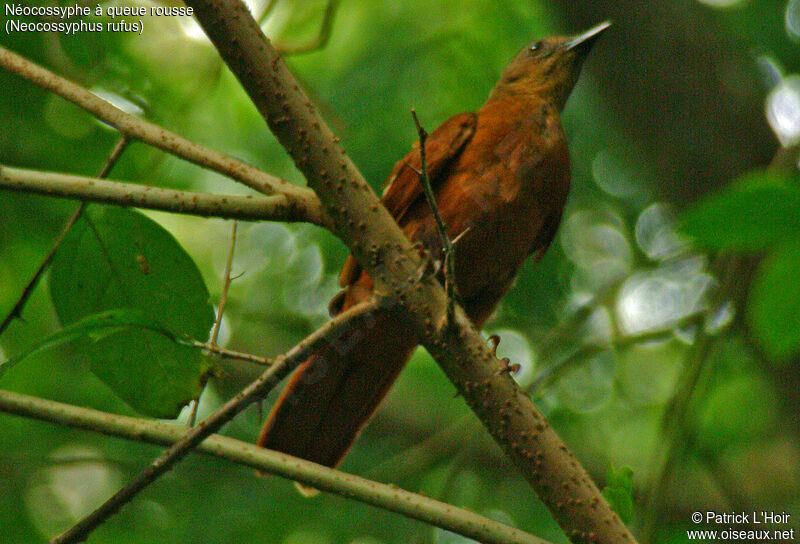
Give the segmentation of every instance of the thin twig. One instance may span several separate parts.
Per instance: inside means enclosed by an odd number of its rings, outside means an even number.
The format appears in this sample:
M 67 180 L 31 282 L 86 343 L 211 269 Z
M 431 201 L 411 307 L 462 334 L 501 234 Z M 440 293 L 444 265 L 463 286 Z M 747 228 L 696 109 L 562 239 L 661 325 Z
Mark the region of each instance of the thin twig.
M 217 342 L 231 282 L 231 271 L 236 242 L 236 236 L 238 225 L 238 221 L 233 221 L 230 246 L 226 262 L 222 289 L 221 293 L 216 317 L 208 343 L 209 348 L 219 347 Z M 209 374 L 206 374 L 201 382 L 200 395 L 193 401 L 189 416 L 188 423 L 189 427 L 194 427 L 201 396 L 208 382 Z
M 212 354 L 228 359 L 241 360 L 264 366 L 268 366 L 274 363 L 274 359 L 272 359 L 248 353 L 229 350 L 216 345 L 211 345 L 206 342 L 201 342 L 194 340 L 196 341 L 191 341 L 192 345 Z
M 82 215 L 86 206 L 86 202 L 82 202 L 67 222 L 53 244 L 49 252 L 23 290 L 15 305 L 0 324 L 0 337 L 15 318 L 20 318 L 25 305 L 52 261 L 63 240 Z M 99 179 L 106 178 L 129 144 L 129 140 L 123 135 L 116 143 L 101 169 L 98 175 Z M 2 167 L 0 167 L 0 187 L 2 184 Z
M 92 202 L 97 202 L 128 207 L 136 207 L 189 215 L 254 221 L 263 220 L 293 222 L 311 219 L 292 205 L 285 195 L 278 194 L 269 196 L 253 195 L 233 195 L 204 193 L 167 189 L 139 184 L 103 180 L 96 178 L 0 166 L 0 189 Z
M 55 74 L 0 46 L 0 67 L 22 77 L 32 83 L 54 93 L 71 102 L 112 126 L 130 139 L 135 139 L 198 165 L 215 171 L 240 182 L 263 194 L 283 194 L 296 209 L 298 213 L 309 216 L 314 223 L 323 216 L 318 198 L 310 190 L 295 186 L 286 181 L 263 172 L 251 166 L 183 138 L 161 127 L 133 116 L 80 86 Z
M 428 203 L 435 219 L 443 247 L 445 284 L 448 298 L 447 315 L 448 323 L 453 323 L 455 313 L 454 308 L 455 302 L 458 297 L 457 288 L 455 280 L 455 256 L 453 244 L 447 232 L 447 228 L 442 218 L 436 202 L 429 175 L 427 163 L 426 143 L 428 134 L 420 123 L 415 110 L 411 109 L 411 113 L 419 136 L 419 146 L 421 165 L 421 169 L 419 173 L 419 180 Z
M 389 485 L 356 476 L 220 435 L 211 435 L 197 446 L 197 451 L 292 480 L 431 524 L 481 542 L 500 544 L 548 544 L 542 540 L 519 530 L 457 507 Z M 136 441 L 168 446 L 177 443 L 187 432 L 187 427 L 158 421 L 128 417 L 0 390 L 0 412 L 64 425 Z
M 173 445 L 136 477 L 96 509 L 63 534 L 52 540 L 50 544 L 62 544 L 82 542 L 101 524 L 162 475 L 210 435 L 214 433 L 252 403 L 263 397 L 285 377 L 322 345 L 333 342 L 362 319 L 374 319 L 373 313 L 378 309 L 379 303 L 373 299 L 350 309 L 338 315 L 306 338 L 285 354 L 276 358 L 274 363 L 258 378 L 226 403 L 214 413 L 194 427 L 180 440 Z
M 197 397 L 191 402 L 191 406 L 189 415 L 187 423 L 188 427 L 194 427 L 196 423 L 200 400 L 205 389 L 208 383 L 210 373 L 206 372 L 201 378 L 200 383 L 200 392 Z
M 665 341 L 674 338 L 674 329 L 694 324 L 700 326 L 709 311 L 704 309 L 684 316 L 668 329 L 648 331 L 634 335 L 626 336 L 614 342 L 604 343 L 587 343 L 582 345 L 576 351 L 557 362 L 547 366 L 538 374 L 526 389 L 531 394 L 536 394 L 548 381 L 574 363 L 585 360 L 609 349 L 623 349 L 646 342 Z
M 225 267 L 224 278 L 219 302 L 217 316 L 211 334 L 209 342 L 212 346 L 216 346 L 224 310 L 227 302 L 228 294 L 232 278 L 231 274 L 233 259 L 235 251 L 237 229 L 239 224 L 235 220 L 232 225 L 231 241 Z
M 326 5 L 323 16 L 317 36 L 313 39 L 305 43 L 291 44 L 285 44 L 277 43 L 274 45 L 278 53 L 284 56 L 296 55 L 316 51 L 325 47 L 329 40 L 336 12 L 339 4 L 339 0 L 329 0 Z

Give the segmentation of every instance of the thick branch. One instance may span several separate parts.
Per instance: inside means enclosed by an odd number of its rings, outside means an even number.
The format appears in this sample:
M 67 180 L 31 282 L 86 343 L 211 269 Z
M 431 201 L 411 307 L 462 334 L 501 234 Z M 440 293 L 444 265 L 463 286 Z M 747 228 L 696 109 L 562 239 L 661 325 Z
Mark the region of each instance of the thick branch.
M 163 128 L 127 113 L 80 86 L 53 73 L 0 46 L 0 67 L 20 76 L 32 83 L 54 93 L 71 102 L 112 126 L 130 139 L 135 139 L 181 158 L 234 179 L 264 194 L 282 194 L 298 214 L 316 217 L 321 215 L 319 202 L 312 192 L 260 171 L 253 167 L 185 139 Z
M 508 374 L 460 308 L 456 309 L 455 326 L 447 326 L 446 316 L 448 300 L 442 287 L 431 276 L 416 281 L 417 271 L 422 263 L 401 231 L 374 194 L 260 29 L 241 0 L 187 0 L 198 20 L 279 140 L 289 152 L 333 219 L 336 231 L 370 275 L 379 293 L 391 296 L 404 305 L 421 341 L 435 358 L 471 407 L 535 489 L 573 542 L 615 544 L 634 541 L 632 535 L 610 507 L 588 475 L 526 395 Z
M 140 474 L 99 507 L 63 534 L 52 540 L 50 544 L 64 544 L 84 541 L 92 531 L 195 448 L 209 436 L 217 431 L 245 408 L 263 397 L 293 370 L 319 348 L 329 343 L 335 343 L 342 333 L 366 319 L 374 319 L 373 313 L 378 305 L 373 300 L 345 311 L 306 338 L 284 355 L 276 358 L 273 364 L 258 378 L 206 419 L 193 428 L 183 437 L 152 463 Z
M 356 476 L 220 435 L 211 435 L 197 447 L 198 451 L 292 480 L 431 524 L 481 542 L 501 544 L 548 544 L 542 540 L 516 529 L 460 508 L 388 485 Z M 186 427 L 167 423 L 118 415 L 0 390 L 0 411 L 25 417 L 66 425 L 141 442 L 170 446 L 179 441 L 188 432 Z
M 0 166 L 0 189 L 73 199 L 88 202 L 95 202 L 143 208 L 191 215 L 255 221 L 260 220 L 295 222 L 300 221 L 321 222 L 322 217 L 309 218 L 302 214 L 303 210 L 293 207 L 285 195 L 279 194 L 268 196 L 240 195 L 223 195 L 173 190 L 136 184 L 108 181 L 102 179 Z

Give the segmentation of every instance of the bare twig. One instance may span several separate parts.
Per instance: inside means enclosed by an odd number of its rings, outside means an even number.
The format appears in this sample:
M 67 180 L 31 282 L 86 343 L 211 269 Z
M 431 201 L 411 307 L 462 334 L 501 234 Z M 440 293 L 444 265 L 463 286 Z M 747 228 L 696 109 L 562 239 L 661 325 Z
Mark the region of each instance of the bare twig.
M 229 350 L 213 344 L 213 346 L 206 342 L 200 342 L 195 340 L 190 342 L 196 347 L 199 348 L 208 353 L 216 355 L 223 358 L 230 359 L 241 360 L 264 366 L 273 365 L 274 359 L 267 358 L 248 353 Z
M 336 12 L 339 4 L 339 0 L 328 0 L 323 16 L 317 36 L 305 43 L 291 44 L 285 44 L 277 43 L 274 45 L 279 54 L 285 56 L 296 55 L 316 51 L 325 47 L 329 40 Z
M 216 346 L 223 315 L 227 301 L 228 293 L 232 279 L 231 272 L 236 242 L 236 237 L 238 224 L 235 220 L 232 225 L 231 241 L 225 267 L 223 283 L 220 297 L 216 319 L 210 336 L 209 343 L 212 346 Z
M 547 366 L 538 374 L 527 388 L 530 394 L 534 394 L 561 372 L 573 364 L 590 358 L 608 349 L 623 349 L 643 343 L 657 341 L 664 341 L 674 338 L 674 329 L 694 324 L 700 326 L 708 312 L 704 309 L 685 316 L 676 322 L 671 328 L 664 330 L 647 331 L 642 333 L 621 338 L 614 342 L 604 343 L 587 343 L 582 345 L 574 352 L 559 361 Z
M 289 205 L 295 209 L 296 214 L 319 219 L 322 215 L 319 202 L 312 192 L 260 171 L 248 165 L 185 139 L 163 128 L 127 113 L 80 86 L 57 75 L 0 46 L 0 67 L 22 77 L 32 83 L 56 94 L 80 107 L 118 130 L 130 139 L 138 140 L 205 168 L 213 170 L 240 182 L 263 194 L 280 194 L 285 196 Z
M 445 285 L 448 297 L 447 314 L 448 323 L 452 323 L 454 319 L 454 306 L 458 296 L 455 278 L 455 261 L 454 246 L 447 232 L 447 228 L 439 211 L 431 184 L 427 163 L 426 145 L 428 134 L 420 123 L 415 110 L 411 109 L 411 113 L 419 136 L 419 147 L 421 163 L 421 169 L 419 173 L 419 179 L 425 196 L 436 222 L 443 248 L 444 258 L 444 265 Z
M 191 403 L 190 413 L 188 417 L 187 424 L 190 427 L 194 427 L 196 423 L 197 416 L 201 397 L 207 386 L 210 374 L 207 372 L 201 377 L 200 384 L 200 392 L 198 396 Z
M 389 485 L 356 476 L 220 435 L 211 435 L 197 446 L 197 451 L 299 482 L 437 526 L 480 542 L 498 544 L 548 544 L 542 540 L 516 529 L 457 507 Z M 88 430 L 135 441 L 171 446 L 183 438 L 187 431 L 187 427 L 158 421 L 128 417 L 0 390 L 0 411 L 11 414 Z
M 41 278 L 47 270 L 63 240 L 67 234 L 82 215 L 85 209 L 86 202 L 82 202 L 67 222 L 52 246 L 48 254 L 42 262 L 37 270 L 25 286 L 20 296 L 12 309 L 0 324 L 0 337 L 13 320 L 21 317 L 23 308 L 32 294 Z M 106 160 L 98 175 L 99 179 L 106 178 L 129 144 L 129 140 L 123 135 L 117 142 Z M 0 167 L 0 186 L 2 186 L 2 167 Z
M 96 178 L 0 166 L 0 189 L 79 200 L 86 202 L 97 202 L 129 207 L 136 207 L 189 215 L 254 221 L 263 220 L 292 222 L 310 220 L 307 216 L 293 206 L 285 195 L 279 194 L 269 196 L 251 195 L 229 195 L 183 191 L 130 183 L 103 180 Z
M 231 271 L 236 242 L 236 237 L 238 222 L 234 220 L 232 225 L 231 242 L 226 262 L 223 283 L 216 318 L 211 333 L 207 349 L 212 349 L 218 346 L 217 342 L 231 282 Z M 200 389 L 200 395 L 193 401 L 189 416 L 188 423 L 189 427 L 194 427 L 196 420 L 200 399 L 208 381 L 208 374 L 205 375 L 202 381 Z
M 210 435 L 214 433 L 249 405 L 263 397 L 285 377 L 322 345 L 336 341 L 341 334 L 363 319 L 374 319 L 373 313 L 380 305 L 374 300 L 370 300 L 338 315 L 298 344 L 287 353 L 276 358 L 274 363 L 263 374 L 214 413 L 194 427 L 180 440 L 173 445 L 136 477 L 95 510 L 64 533 L 51 541 L 51 544 L 62 544 L 82 542 L 96 528 L 144 489 L 156 480 Z

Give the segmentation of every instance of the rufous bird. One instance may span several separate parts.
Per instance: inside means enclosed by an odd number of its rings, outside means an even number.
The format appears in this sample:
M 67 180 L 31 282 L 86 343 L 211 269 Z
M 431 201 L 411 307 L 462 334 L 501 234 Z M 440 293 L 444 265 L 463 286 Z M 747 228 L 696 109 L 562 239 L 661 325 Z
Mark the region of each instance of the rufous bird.
M 584 59 L 599 36 L 611 25 L 607 21 L 576 37 L 551 37 L 525 47 L 508 65 L 483 106 L 476 113 L 461 113 L 450 118 L 428 136 L 426 146 L 429 179 L 450 238 L 455 238 L 455 282 L 465 311 L 477 328 L 484 323 L 509 288 L 520 267 L 530 255 L 539 260 L 555 237 L 570 187 L 570 164 L 567 141 L 561 122 L 561 112 L 578 78 Z M 413 330 L 393 316 L 379 313 L 372 322 L 349 331 L 334 345 L 322 349 L 296 370 L 268 417 L 257 444 L 331 467 L 337 466 L 396 379 L 419 342 Z M 421 160 L 418 145 L 393 168 L 381 201 L 411 241 L 422 245 L 435 261 L 441 256 L 443 242 L 419 181 Z M 350 255 L 339 277 L 343 292 L 331 302 L 332 316 L 372 296 L 373 284 L 358 262 Z

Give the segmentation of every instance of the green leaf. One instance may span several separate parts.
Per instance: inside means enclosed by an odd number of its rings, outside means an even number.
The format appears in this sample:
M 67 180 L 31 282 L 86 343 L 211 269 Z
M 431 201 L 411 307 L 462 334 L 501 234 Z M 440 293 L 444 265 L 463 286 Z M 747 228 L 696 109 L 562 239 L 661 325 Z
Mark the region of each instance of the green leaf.
M 800 352 L 800 240 L 793 240 L 777 246 L 761 264 L 753 281 L 747 311 L 748 323 L 759 343 L 770 357 L 775 360 L 784 360 Z
M 625 524 L 630 523 L 633 517 L 632 479 L 633 471 L 630 467 L 625 466 L 617 470 L 612 466 L 610 466 L 607 475 L 607 484 L 603 489 L 602 493 L 613 509 L 620 517 Z
M 91 336 L 98 338 L 126 328 L 136 328 L 148 330 L 158 333 L 175 342 L 182 342 L 175 333 L 166 329 L 159 323 L 153 320 L 138 310 L 118 309 L 88 316 L 72 324 L 60 329 L 32 348 L 12 358 L 0 363 L 0 377 L 12 367 L 22 360 L 28 357 L 82 337 Z
M 195 264 L 173 237 L 159 225 L 138 212 L 112 207 L 90 206 L 66 237 L 53 263 L 49 278 L 51 296 L 57 313 L 64 325 L 75 323 L 89 315 L 121 308 L 137 310 L 151 321 L 176 334 L 202 340 L 207 337 L 214 318 L 207 289 Z M 178 344 L 160 332 L 128 327 L 108 334 L 89 345 L 84 354 L 89 360 L 91 370 L 136 410 L 155 417 L 175 417 L 183 406 L 199 394 L 202 377 L 209 367 L 207 361 L 196 349 Z
M 755 373 L 745 373 L 728 379 L 722 380 L 717 379 L 697 415 L 697 429 L 696 434 L 699 443 L 709 451 L 718 452 L 732 446 L 750 444 L 760 436 L 766 436 L 774 432 L 776 422 L 781 415 L 774 389 L 765 379 Z
M 780 240 L 800 233 L 800 187 L 787 175 L 767 173 L 755 173 L 741 178 L 726 189 L 701 200 L 684 214 L 682 224 L 683 230 L 692 237 L 702 246 L 713 249 L 748 250 L 760 250 Z

